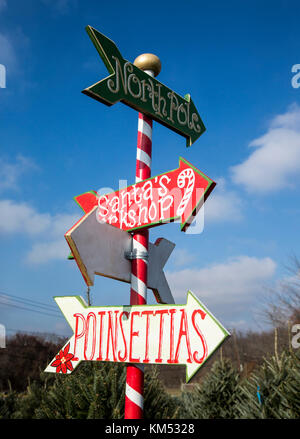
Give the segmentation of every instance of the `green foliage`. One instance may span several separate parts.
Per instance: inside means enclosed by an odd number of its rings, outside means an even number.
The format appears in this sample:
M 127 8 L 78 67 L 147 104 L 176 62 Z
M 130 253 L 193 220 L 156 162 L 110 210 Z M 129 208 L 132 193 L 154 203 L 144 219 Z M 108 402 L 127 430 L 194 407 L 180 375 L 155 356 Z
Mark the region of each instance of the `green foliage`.
M 185 412 L 184 417 L 202 419 L 229 418 L 236 418 L 236 400 L 240 390 L 239 380 L 240 381 L 239 375 L 229 360 L 225 359 L 221 361 L 216 361 L 213 365 L 211 370 L 206 376 L 204 380 L 201 384 L 196 386 L 194 390 L 190 392 L 185 392 L 182 397 L 183 397 L 185 408 Z
M 145 372 L 144 405 L 144 419 L 198 418 L 203 419 L 228 418 L 275 418 L 288 419 L 300 417 L 300 350 L 296 352 L 285 351 L 280 355 L 268 359 L 247 379 L 241 380 L 239 374 L 228 359 L 215 362 L 201 384 L 196 386 L 193 391 L 183 393 L 178 397 L 172 397 L 165 389 L 158 376 L 157 369 L 153 367 L 147 367 Z M 17 393 L 10 388 L 8 392 L 0 394 L 0 419 L 29 419 L 33 418 L 48 419 L 118 419 L 124 418 L 126 367 L 118 363 L 102 363 L 86 362 L 81 364 L 75 372 L 69 375 L 55 375 L 43 373 L 39 381 L 29 383 L 25 392 Z M 259 385 L 260 401 L 257 394 Z
M 18 394 L 14 391 L 10 390 L 8 393 L 4 394 L 4 393 L 0 394 L 0 419 L 10 419 L 12 418 L 15 411 L 16 411 L 18 399 Z
M 271 359 L 265 361 L 261 367 L 254 373 L 241 389 L 241 397 L 237 405 L 239 417 L 248 419 L 259 418 L 267 418 L 294 419 L 300 417 L 300 369 L 299 352 L 297 353 L 287 351 L 283 351 L 280 357 L 273 356 Z M 259 389 L 260 401 L 257 393 Z
M 158 373 L 156 368 L 152 367 L 145 372 L 144 404 L 144 419 L 173 419 L 178 418 L 182 407 L 182 401 L 178 398 L 173 397 L 167 393 L 158 377 Z
M 35 409 L 38 405 L 39 401 L 41 401 L 44 390 L 42 386 L 34 382 L 33 384 L 29 384 L 27 388 L 27 392 L 21 393 L 17 400 L 16 409 L 14 413 L 12 414 L 12 418 L 17 419 L 31 419 Z
M 18 394 L 12 391 L 6 395 L 0 396 L 0 418 L 14 418 L 28 419 L 32 418 L 47 419 L 119 419 L 124 418 L 126 367 L 117 363 L 88 363 L 80 364 L 75 373 L 68 375 L 51 375 L 43 373 L 40 381 L 28 385 L 26 392 Z M 159 379 L 155 368 L 151 368 L 145 372 L 144 409 L 144 418 L 161 419 L 175 418 L 179 412 L 180 402 L 170 396 L 165 390 Z
M 124 413 L 125 370 L 121 365 L 104 363 L 100 364 L 88 363 L 81 364 L 76 372 L 70 375 L 58 375 L 54 383 L 45 394 L 39 407 L 35 410 L 34 417 L 36 418 L 57 419 L 97 419 L 115 419 L 122 418 Z

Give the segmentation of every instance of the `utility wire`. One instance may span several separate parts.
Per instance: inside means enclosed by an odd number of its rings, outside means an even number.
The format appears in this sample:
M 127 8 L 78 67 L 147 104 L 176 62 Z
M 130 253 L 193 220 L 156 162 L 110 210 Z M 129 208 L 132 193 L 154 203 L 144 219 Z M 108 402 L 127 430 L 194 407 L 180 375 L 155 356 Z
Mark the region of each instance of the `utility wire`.
M 35 312 L 53 317 L 57 317 L 62 318 L 62 316 L 54 305 L 50 305 L 37 301 L 6 293 L 0 291 L 0 304 L 7 306 L 13 307 L 27 311 Z
M 11 307 L 20 309 L 46 315 L 49 316 L 59 318 L 63 318 L 63 316 L 59 314 L 49 313 L 39 310 L 37 310 L 20 306 L 15 304 L 11 303 L 4 302 L 0 300 L 0 303 L 5 306 L 9 306 Z M 0 298 L 1 300 L 1 296 Z
M 2 292 L 1 290 L 0 292 L 0 296 L 11 298 L 12 298 L 16 301 L 30 305 L 37 307 L 39 307 L 54 310 L 52 311 L 57 311 L 57 306 L 51 305 L 52 304 L 47 304 L 31 299 L 25 298 L 18 296 Z

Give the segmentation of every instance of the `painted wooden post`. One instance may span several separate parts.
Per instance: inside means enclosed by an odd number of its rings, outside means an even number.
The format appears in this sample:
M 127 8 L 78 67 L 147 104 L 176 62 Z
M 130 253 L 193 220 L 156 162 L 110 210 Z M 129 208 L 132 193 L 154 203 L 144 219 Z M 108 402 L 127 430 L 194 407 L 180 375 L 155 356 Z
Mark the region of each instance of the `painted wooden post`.
M 131 271 L 131 278 L 130 305 L 143 305 L 147 303 L 147 273 L 148 255 L 149 233 L 148 229 L 143 230 L 133 234 L 133 242 L 132 251 L 133 255 Z M 143 419 L 143 409 L 144 369 L 143 365 L 138 365 L 128 364 L 127 369 L 125 399 L 125 419 Z M 137 156 L 136 161 L 136 182 L 146 179 L 151 177 L 152 141 L 152 119 L 142 113 L 139 113 L 138 122 Z M 161 67 L 160 61 L 158 57 L 152 54 L 141 54 L 134 62 L 135 65 L 153 77 L 159 74 Z

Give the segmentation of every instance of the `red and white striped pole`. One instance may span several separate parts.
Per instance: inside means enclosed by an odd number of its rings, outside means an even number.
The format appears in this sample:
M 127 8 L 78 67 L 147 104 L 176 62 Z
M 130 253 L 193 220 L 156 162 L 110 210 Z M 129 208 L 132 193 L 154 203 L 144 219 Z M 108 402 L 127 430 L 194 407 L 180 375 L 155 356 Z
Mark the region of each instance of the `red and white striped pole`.
M 147 228 L 141 231 L 133 234 L 132 262 L 131 275 L 130 305 L 143 305 L 147 303 L 147 274 L 148 254 L 149 232 Z M 128 364 L 127 369 L 125 399 L 125 419 L 143 419 L 143 406 L 144 400 L 143 396 L 144 382 L 144 369 L 143 365 Z M 138 127 L 137 152 L 136 165 L 136 182 L 146 179 L 151 177 L 152 139 L 152 119 L 139 112 Z M 152 76 L 157 76 L 161 68 L 161 64 L 159 58 L 152 54 L 142 54 L 134 62 L 135 65 Z

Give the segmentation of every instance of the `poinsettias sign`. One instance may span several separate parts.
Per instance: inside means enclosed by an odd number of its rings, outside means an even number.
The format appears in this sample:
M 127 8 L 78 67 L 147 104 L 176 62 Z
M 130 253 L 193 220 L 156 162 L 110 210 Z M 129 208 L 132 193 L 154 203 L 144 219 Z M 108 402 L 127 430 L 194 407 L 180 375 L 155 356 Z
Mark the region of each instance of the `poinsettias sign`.
M 81 361 L 97 361 L 146 364 L 179 364 L 186 365 L 186 380 L 188 381 L 206 361 L 220 344 L 229 336 L 228 332 L 196 297 L 193 293 L 188 291 L 186 305 L 166 304 L 152 305 L 89 307 L 80 296 L 55 297 L 55 299 L 73 331 L 73 335 L 46 369 L 46 372 L 52 372 L 67 374 L 72 372 Z

